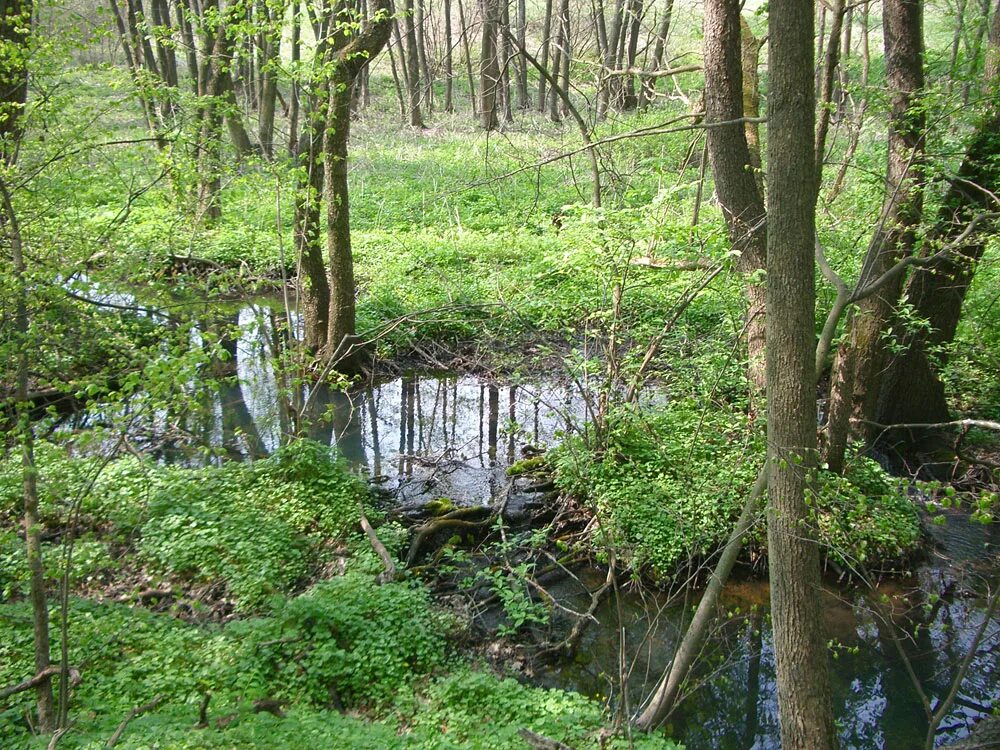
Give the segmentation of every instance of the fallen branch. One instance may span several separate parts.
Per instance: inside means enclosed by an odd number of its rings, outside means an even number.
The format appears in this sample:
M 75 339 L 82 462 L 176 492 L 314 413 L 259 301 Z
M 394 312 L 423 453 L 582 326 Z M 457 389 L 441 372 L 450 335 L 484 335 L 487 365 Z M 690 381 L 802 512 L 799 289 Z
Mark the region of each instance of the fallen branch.
M 9 686 L 0 690 L 0 701 L 11 696 L 31 689 L 39 685 L 57 675 L 61 674 L 62 670 L 61 665 L 51 665 L 40 672 L 31 678 L 15 685 Z M 81 679 L 80 672 L 75 668 L 69 667 L 70 683 L 73 686 L 78 685 Z
M 527 742 L 530 746 L 536 750 L 574 750 L 571 746 L 565 744 L 559 741 L 551 739 L 527 729 L 520 729 L 518 732 L 519 736 Z
M 119 725 L 114 733 L 109 739 L 106 744 L 106 748 L 112 748 L 119 740 L 127 727 L 131 721 L 140 716 L 153 710 L 161 704 L 165 698 L 162 693 L 146 704 L 133 708 L 125 718 Z
M 494 514 L 489 508 L 477 507 L 470 508 L 460 508 L 442 516 L 434 518 L 418 527 L 409 549 L 405 567 L 410 568 L 416 560 L 422 546 L 426 539 L 438 532 L 448 528 L 473 529 L 478 529 L 492 522 Z M 466 520 L 470 515 L 482 515 L 483 511 L 489 514 L 487 518 L 480 520 Z
M 371 525 L 364 511 L 363 507 L 359 506 L 360 520 L 361 525 L 373 548 L 381 560 L 385 569 L 383 573 L 379 575 L 378 580 L 381 583 L 395 580 L 398 574 L 393 559 Z

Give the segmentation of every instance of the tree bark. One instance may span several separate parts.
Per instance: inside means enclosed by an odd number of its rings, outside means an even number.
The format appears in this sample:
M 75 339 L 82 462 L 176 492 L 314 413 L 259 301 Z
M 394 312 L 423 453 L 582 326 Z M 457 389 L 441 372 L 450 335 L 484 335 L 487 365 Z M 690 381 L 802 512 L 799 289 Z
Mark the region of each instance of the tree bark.
M 539 61 L 544 69 L 548 70 L 550 48 L 551 44 L 550 40 L 552 29 L 552 21 L 554 0 L 546 0 L 543 18 L 543 24 L 540 59 Z M 539 81 L 536 105 L 537 110 L 541 113 L 545 112 L 547 99 L 546 94 L 546 82 L 543 76 Z
M 424 125 L 420 102 L 421 96 L 419 55 L 414 20 L 414 0 L 404 0 L 403 29 L 406 47 L 404 56 L 409 108 L 410 126 L 423 129 Z
M 259 128 L 258 138 L 264 155 L 269 158 L 274 154 L 274 143 L 275 112 L 278 89 L 277 84 L 277 67 L 280 61 L 281 34 L 283 27 L 283 17 L 274 18 L 272 12 L 265 3 L 266 21 L 266 28 L 262 35 L 263 39 L 262 62 L 260 72 L 262 80 L 258 118 Z M 284 7 L 279 10 L 283 16 Z
M 643 11 L 643 0 L 630 0 L 628 8 L 628 32 L 624 64 L 627 71 L 635 68 L 638 46 L 641 18 Z M 622 110 L 631 111 L 636 109 L 638 104 L 638 98 L 635 85 L 635 76 L 630 73 L 625 76 L 622 100 Z
M 883 17 L 885 44 L 886 71 L 891 97 L 886 195 L 881 217 L 868 248 L 858 283 L 862 286 L 879 277 L 902 258 L 913 253 L 923 205 L 923 176 L 920 168 L 926 119 L 919 101 L 923 85 L 921 10 L 920 0 L 885 0 Z M 900 296 L 902 280 L 900 276 L 860 304 L 848 320 L 848 340 L 839 350 L 831 383 L 826 460 L 832 470 L 838 471 L 842 465 L 851 419 L 858 425 L 874 420 L 883 376 L 890 360 L 882 337 L 891 324 L 893 311 Z M 853 370 L 850 374 L 843 371 L 849 367 Z
M 815 174 L 815 106 L 813 68 L 814 12 L 812 0 L 772 0 L 769 13 L 768 184 L 767 299 L 767 433 L 769 473 L 768 560 L 782 747 L 786 750 L 825 750 L 836 746 L 827 654 L 820 613 L 820 566 L 810 510 L 806 503 L 807 475 L 815 460 L 816 439 L 815 392 L 815 297 L 814 274 L 816 185 Z
M 953 340 L 958 326 L 965 297 L 989 238 L 996 230 L 996 221 L 980 223 L 976 230 L 956 252 L 914 272 L 907 282 L 904 293 L 919 317 L 927 320 L 930 328 L 900 333 L 905 352 L 891 361 L 882 382 L 874 421 L 884 424 L 945 422 L 949 419 L 949 410 L 938 371 L 945 364 L 947 347 Z M 943 200 L 935 224 L 926 241 L 923 256 L 934 254 L 938 246 L 948 244 L 962 234 L 977 215 L 999 211 L 995 196 L 1000 193 L 1000 108 L 995 99 L 987 98 L 988 110 L 970 141 L 964 159 Z M 1000 6 L 999 2 L 992 21 L 985 83 L 987 91 L 1000 85 L 1000 67 L 997 63 L 997 52 L 1000 48 Z M 935 362 L 932 358 L 931 350 L 942 351 Z
M 666 41 L 669 35 L 672 20 L 674 0 L 665 0 L 663 14 L 657 27 L 652 58 L 650 65 L 651 70 L 659 70 L 662 64 L 665 51 Z M 639 110 L 644 110 L 652 101 L 655 95 L 656 77 L 644 75 L 641 79 L 641 86 L 637 105 Z
M 495 130 L 499 124 L 497 109 L 497 102 L 500 77 L 497 49 L 497 36 L 499 24 L 499 9 L 497 0 L 482 0 L 481 6 L 483 17 L 480 63 L 480 126 L 487 131 Z
M 451 19 L 452 9 L 451 0 L 443 0 L 445 48 L 444 70 L 445 84 L 445 94 L 444 111 L 450 113 L 454 112 L 453 92 L 454 88 L 453 53 L 453 35 Z
M 749 149 L 744 124 L 731 124 L 707 129 L 708 149 L 717 195 L 727 224 L 729 236 L 734 249 L 740 253 L 738 269 L 748 276 L 764 269 L 767 243 L 766 211 L 752 168 L 753 162 Z M 744 116 L 741 62 L 741 34 L 739 4 L 737 0 L 708 0 L 705 5 L 704 22 L 705 88 L 706 122 L 711 123 L 739 120 Z M 764 322 L 765 302 L 764 288 L 759 281 L 752 280 L 747 283 L 747 309 L 745 327 L 749 379 L 753 393 L 762 393 L 766 380 L 764 356 L 765 330 Z

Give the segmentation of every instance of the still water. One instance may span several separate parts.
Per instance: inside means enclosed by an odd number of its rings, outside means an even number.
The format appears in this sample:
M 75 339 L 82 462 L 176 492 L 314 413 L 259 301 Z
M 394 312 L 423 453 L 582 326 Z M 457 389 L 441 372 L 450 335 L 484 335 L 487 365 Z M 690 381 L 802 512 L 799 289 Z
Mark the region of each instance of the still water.
M 561 377 L 498 381 L 467 374 L 412 373 L 345 392 L 321 386 L 279 384 L 274 370 L 275 312 L 269 305 L 246 305 L 222 316 L 239 333 L 223 339 L 230 353 L 224 380 L 186 423 L 186 438 L 216 447 L 216 459 L 251 459 L 271 452 L 296 421 L 310 437 L 333 446 L 371 483 L 390 489 L 401 506 L 443 496 L 461 504 L 488 504 L 507 488 L 506 467 L 532 449 L 545 447 L 587 427 L 594 406 L 588 384 Z M 931 527 L 933 549 L 910 577 L 886 582 L 874 591 L 828 583 L 821 594 L 832 652 L 834 702 L 843 748 L 921 748 L 927 725 L 925 712 L 898 650 L 905 652 L 925 693 L 935 702 L 947 693 L 952 678 L 985 616 L 984 581 L 1000 586 L 1000 534 L 997 529 L 969 523 L 966 517 L 953 512 L 942 527 Z M 694 689 L 672 719 L 671 732 L 691 749 L 762 750 L 779 747 L 774 659 L 765 581 L 749 579 L 729 584 L 723 602 L 727 611 L 708 643 Z M 602 603 L 573 663 L 531 675 L 538 684 L 576 690 L 634 711 L 668 663 L 694 599 L 625 587 Z M 940 725 L 939 744 L 963 737 L 1000 697 L 1000 623 L 990 622 L 951 712 Z M 605 576 L 595 569 L 549 588 L 564 605 L 583 612 Z M 147 439 L 171 419 L 160 413 L 142 430 Z M 170 444 L 159 439 L 157 451 Z

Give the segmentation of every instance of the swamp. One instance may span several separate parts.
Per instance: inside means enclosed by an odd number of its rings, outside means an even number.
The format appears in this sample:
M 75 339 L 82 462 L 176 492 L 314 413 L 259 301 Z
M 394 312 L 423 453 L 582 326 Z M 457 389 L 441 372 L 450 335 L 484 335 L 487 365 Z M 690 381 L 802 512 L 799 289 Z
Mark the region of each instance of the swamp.
M 1000 747 L 1000 1 L 996 0 L 593 0 L 4 0 L 0 19 L 0 747 L 161 750 L 319 748 L 537 750 L 965 749 Z

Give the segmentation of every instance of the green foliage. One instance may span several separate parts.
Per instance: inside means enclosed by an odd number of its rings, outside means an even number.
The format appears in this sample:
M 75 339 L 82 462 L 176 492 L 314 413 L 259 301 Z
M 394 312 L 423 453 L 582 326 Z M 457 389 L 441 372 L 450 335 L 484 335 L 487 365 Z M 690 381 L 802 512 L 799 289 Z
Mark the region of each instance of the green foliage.
M 612 739 L 609 744 L 599 743 L 598 737 L 605 718 L 599 705 L 579 694 L 528 687 L 508 678 L 501 680 L 482 672 L 463 669 L 433 682 L 427 689 L 424 704 L 419 704 L 410 720 L 411 731 L 420 738 L 419 747 L 429 750 L 442 750 L 454 748 L 475 748 L 485 750 L 520 750 L 526 746 L 518 731 L 526 729 L 581 749 L 601 747 L 624 748 L 630 745 L 622 738 Z M 641 750 L 670 750 L 679 746 L 657 735 L 636 735 L 633 746 Z
M 849 457 L 842 477 L 827 471 L 818 472 L 814 493 L 810 499 L 815 502 L 815 513 L 821 540 L 828 556 L 850 569 L 858 565 L 890 563 L 903 559 L 919 547 L 923 535 L 916 506 L 907 494 L 907 482 L 894 480 L 871 458 L 856 453 Z
M 162 465 L 128 456 L 109 462 L 96 457 L 78 457 L 49 444 L 39 444 L 37 454 L 43 522 L 57 528 L 77 506 L 80 524 L 94 534 L 76 543 L 74 581 L 84 584 L 116 566 L 106 547 L 110 542 L 134 547 L 139 561 L 159 576 L 172 576 L 195 584 L 220 583 L 242 612 L 261 608 L 272 594 L 287 592 L 303 582 L 334 543 L 344 544 L 356 529 L 360 503 L 367 499 L 367 489 L 324 445 L 304 440 L 290 443 L 268 458 L 247 464 L 230 463 L 198 469 Z M 12 534 L 0 536 L 0 585 L 9 597 L 24 591 L 23 544 Z M 21 471 L 18 457 L 0 461 L 0 514 L 15 519 L 21 500 Z M 58 580 L 62 547 L 48 544 L 44 555 L 51 581 Z
M 452 628 L 449 618 L 431 608 L 427 589 L 407 583 L 376 585 L 371 576 L 352 573 L 321 582 L 295 599 L 277 601 L 269 618 L 232 624 L 227 631 L 245 645 L 247 656 L 256 663 L 252 679 L 278 697 L 315 706 L 329 706 L 334 695 L 347 706 L 368 703 L 383 704 L 393 696 L 396 686 L 407 684 L 443 665 L 445 658 L 445 634 Z
M 597 547 L 614 546 L 635 569 L 646 569 L 657 578 L 672 578 L 687 562 L 700 560 L 724 543 L 754 482 L 764 454 L 763 434 L 741 413 L 718 407 L 707 409 L 692 401 L 672 401 L 664 410 L 651 414 L 615 413 L 610 421 L 607 447 L 602 456 L 593 456 L 578 442 L 569 442 L 554 451 L 558 485 L 564 490 L 591 502 L 601 521 Z M 911 554 L 923 539 L 918 514 L 902 483 L 891 479 L 874 460 L 857 455 L 852 458 L 843 477 L 817 471 L 815 492 L 810 495 L 819 539 L 830 557 L 841 563 L 893 564 Z
M 236 599 L 239 610 L 258 609 L 270 595 L 290 590 L 306 576 L 323 543 L 344 540 L 357 522 L 359 504 L 366 494 L 363 485 L 320 444 L 300 440 L 278 451 L 274 456 L 251 464 L 229 464 L 197 470 L 173 469 L 151 499 L 138 546 L 139 555 L 158 570 L 200 582 L 223 581 Z
M 158 695 L 164 700 L 156 710 L 131 722 L 119 746 L 136 750 L 153 746 L 169 750 L 247 747 L 281 750 L 304 747 L 332 747 L 413 750 L 523 750 L 525 743 L 516 733 L 524 727 L 585 750 L 629 747 L 623 738 L 599 744 L 600 731 L 607 718 L 601 705 L 574 693 L 534 688 L 462 666 L 428 681 L 423 675 L 446 668 L 445 642 L 449 618 L 431 609 L 427 590 L 403 582 L 377 586 L 371 577 L 352 574 L 322 583 L 301 596 L 277 602 L 273 616 L 216 626 L 200 626 L 125 606 L 72 600 L 70 610 L 70 662 L 81 667 L 84 678 L 73 694 L 74 730 L 61 741 L 68 748 L 95 750 L 102 747 L 124 715 Z M 28 603 L 0 605 L 0 684 L 16 683 L 32 671 L 31 621 Z M 34 747 L 22 718 L 32 699 L 30 692 L 14 697 L 0 714 L 0 745 L 12 747 Z M 329 709 L 334 692 L 349 706 L 369 704 L 367 719 Z M 658 736 L 641 736 L 634 746 L 643 750 L 671 750 L 680 747 Z M 280 701 L 285 718 L 254 712 L 254 701 L 264 698 Z M 207 728 L 195 728 L 199 704 L 204 694 L 211 694 Z
M 648 569 L 655 577 L 670 578 L 689 557 L 700 558 L 712 550 L 725 538 L 755 477 L 763 444 L 743 414 L 723 409 L 704 410 L 694 401 L 673 401 L 668 408 L 649 417 L 629 411 L 615 413 L 609 425 L 608 443 L 603 456 L 593 457 L 578 443 L 568 443 L 556 450 L 554 460 L 559 488 L 590 501 L 601 519 L 601 545 L 613 545 L 635 569 Z

